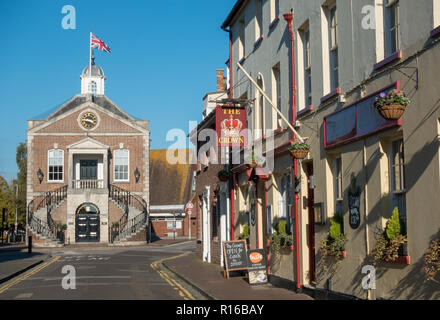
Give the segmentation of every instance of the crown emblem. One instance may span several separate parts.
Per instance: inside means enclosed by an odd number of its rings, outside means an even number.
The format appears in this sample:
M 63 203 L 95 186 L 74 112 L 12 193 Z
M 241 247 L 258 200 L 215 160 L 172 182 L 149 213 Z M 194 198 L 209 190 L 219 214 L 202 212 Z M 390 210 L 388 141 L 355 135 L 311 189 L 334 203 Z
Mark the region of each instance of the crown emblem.
M 229 119 L 225 119 L 221 122 L 220 126 L 221 126 L 222 135 L 224 138 L 238 136 L 243 126 L 243 123 L 238 119 L 234 119 L 232 115 L 230 115 Z

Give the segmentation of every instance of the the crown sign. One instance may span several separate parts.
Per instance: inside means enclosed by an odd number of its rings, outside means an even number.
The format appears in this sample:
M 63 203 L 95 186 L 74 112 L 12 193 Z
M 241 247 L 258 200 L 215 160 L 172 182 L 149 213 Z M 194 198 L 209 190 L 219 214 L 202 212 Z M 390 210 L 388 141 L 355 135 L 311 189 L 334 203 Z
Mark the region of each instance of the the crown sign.
M 234 119 L 232 115 L 231 115 L 229 119 L 226 119 L 221 122 L 221 129 L 224 137 L 240 135 L 239 134 L 243 126 L 242 122 L 238 119 Z

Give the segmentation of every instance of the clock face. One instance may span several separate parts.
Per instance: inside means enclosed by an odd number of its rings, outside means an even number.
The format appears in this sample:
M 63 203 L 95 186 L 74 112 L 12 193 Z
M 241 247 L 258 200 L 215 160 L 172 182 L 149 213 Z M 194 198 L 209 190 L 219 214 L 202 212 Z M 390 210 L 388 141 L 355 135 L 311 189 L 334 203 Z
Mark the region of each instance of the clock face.
M 81 115 L 80 120 L 81 125 L 86 129 L 91 129 L 95 127 L 97 123 L 97 117 L 94 113 L 90 112 L 85 112 L 85 113 Z

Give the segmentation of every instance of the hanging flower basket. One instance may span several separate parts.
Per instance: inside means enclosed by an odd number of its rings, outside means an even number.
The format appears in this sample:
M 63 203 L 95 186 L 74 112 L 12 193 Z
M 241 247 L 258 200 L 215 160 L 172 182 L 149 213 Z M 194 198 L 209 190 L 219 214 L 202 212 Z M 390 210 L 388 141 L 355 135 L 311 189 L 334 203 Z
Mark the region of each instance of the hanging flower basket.
M 387 94 L 384 92 L 380 93 L 380 96 L 375 99 L 374 105 L 383 118 L 387 120 L 396 120 L 400 119 L 405 111 L 406 107 L 411 101 L 403 91 L 393 90 Z
M 219 170 L 218 176 L 219 180 L 223 182 L 225 182 L 229 180 L 230 176 L 229 172 L 225 170 L 221 170 L 220 172 Z
M 261 158 L 255 155 L 253 151 L 252 154 L 248 157 L 245 160 L 245 164 L 247 168 L 248 169 L 252 169 L 262 165 L 264 163 L 264 159 Z
M 306 158 L 309 152 L 310 148 L 310 146 L 304 142 L 302 143 L 298 142 L 294 142 L 290 144 L 289 150 L 294 159 L 302 159 Z

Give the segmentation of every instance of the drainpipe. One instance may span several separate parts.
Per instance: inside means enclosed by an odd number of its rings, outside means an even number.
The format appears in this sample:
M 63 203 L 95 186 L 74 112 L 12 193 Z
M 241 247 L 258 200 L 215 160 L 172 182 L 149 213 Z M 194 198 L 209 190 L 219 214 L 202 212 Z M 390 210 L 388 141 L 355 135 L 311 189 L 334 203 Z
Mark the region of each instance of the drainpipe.
M 294 44 L 294 35 L 292 27 L 293 15 L 293 9 L 291 12 L 283 15 L 288 24 L 288 27 L 291 39 L 290 57 L 291 67 L 291 78 L 292 80 L 291 95 L 292 125 L 294 125 L 296 118 L 296 97 L 295 74 Z M 296 284 L 298 291 L 301 287 L 300 257 L 299 254 L 299 234 L 298 211 L 299 195 L 296 191 L 294 196 L 295 202 L 295 231 L 296 253 L 296 277 L 297 279 Z M 297 159 L 293 159 L 293 164 L 295 182 L 298 178 Z M 293 140 L 297 137 L 293 134 Z
M 230 240 L 234 240 L 235 233 L 234 222 L 235 216 L 234 211 L 235 213 L 234 190 L 234 179 L 233 175 L 231 171 L 232 167 L 231 163 L 229 163 L 230 181 L 229 179 L 230 201 L 230 227 L 231 225 L 230 232 Z M 230 29 L 223 28 L 221 29 L 229 34 L 229 91 L 229 98 L 233 98 L 233 87 L 232 82 L 233 84 L 232 71 L 232 33 Z M 232 148 L 227 152 L 230 152 L 230 159 L 232 159 Z

